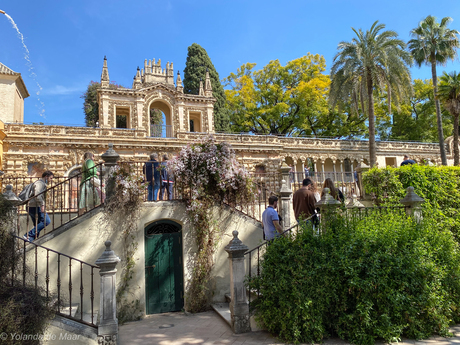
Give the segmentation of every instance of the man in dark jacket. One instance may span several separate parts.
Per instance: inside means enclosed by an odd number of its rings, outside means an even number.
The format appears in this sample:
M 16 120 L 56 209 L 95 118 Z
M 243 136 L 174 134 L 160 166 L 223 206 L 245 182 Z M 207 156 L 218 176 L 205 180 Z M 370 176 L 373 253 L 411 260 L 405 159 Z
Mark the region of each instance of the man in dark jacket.
M 315 214 L 315 204 L 316 200 L 314 194 L 310 189 L 310 186 L 312 183 L 311 179 L 307 178 L 302 181 L 302 187 L 294 193 L 293 198 L 293 205 L 295 217 L 298 222 L 302 218 L 308 218 Z
M 404 155 L 404 160 L 401 164 L 401 166 L 408 165 L 416 164 L 416 162 L 414 160 L 410 159 L 411 158 L 407 155 Z
M 150 156 L 150 160 L 144 164 L 143 170 L 146 182 L 149 182 L 148 189 L 148 201 L 157 201 L 158 193 L 160 186 L 161 176 L 160 178 L 159 163 L 157 160 L 158 154 L 153 152 Z

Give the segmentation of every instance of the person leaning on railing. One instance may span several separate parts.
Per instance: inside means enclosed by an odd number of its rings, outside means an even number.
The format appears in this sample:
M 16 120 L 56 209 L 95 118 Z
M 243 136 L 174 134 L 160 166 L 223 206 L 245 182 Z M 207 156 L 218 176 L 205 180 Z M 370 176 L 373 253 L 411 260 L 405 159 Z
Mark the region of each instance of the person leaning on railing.
M 100 181 L 98 177 L 98 173 L 93 160 L 95 156 L 90 152 L 86 152 L 83 157 L 82 170 L 82 180 L 80 184 L 80 192 L 79 211 L 79 215 L 83 214 L 86 211 L 88 211 L 93 208 L 100 203 L 100 194 L 98 190 L 97 190 L 100 185 Z
M 51 223 L 50 217 L 45 213 L 46 199 L 46 193 L 42 193 L 47 189 L 47 184 L 53 180 L 54 174 L 50 171 L 46 171 L 42 174 L 42 178 L 33 183 L 33 198 L 31 198 L 28 204 L 28 212 L 32 220 L 34 227 L 27 233 L 22 236 L 26 239 L 32 242 L 39 237 L 39 233 L 43 228 Z
M 168 200 L 172 200 L 173 196 L 173 189 L 174 177 L 167 165 L 168 157 L 167 153 L 163 155 L 163 160 L 160 164 L 160 173 L 161 177 L 160 194 L 159 199 L 163 201 L 163 196 L 165 191 L 166 191 L 167 197 Z

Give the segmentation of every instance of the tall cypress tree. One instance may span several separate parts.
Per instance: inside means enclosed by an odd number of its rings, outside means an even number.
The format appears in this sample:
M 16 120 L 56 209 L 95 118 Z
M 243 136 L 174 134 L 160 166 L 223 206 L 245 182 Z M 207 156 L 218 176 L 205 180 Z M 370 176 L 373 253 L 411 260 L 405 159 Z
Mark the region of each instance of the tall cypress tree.
M 184 77 L 183 81 L 184 89 L 184 93 L 189 94 L 199 94 L 199 90 L 200 78 L 205 84 L 206 70 L 208 69 L 211 81 L 213 96 L 217 100 L 214 106 L 214 122 L 216 131 L 221 131 L 228 132 L 230 127 L 229 124 L 229 111 L 226 105 L 226 98 L 223 87 L 220 81 L 219 75 L 211 61 L 205 49 L 194 42 L 192 45 L 188 47 L 188 54 L 184 71 Z

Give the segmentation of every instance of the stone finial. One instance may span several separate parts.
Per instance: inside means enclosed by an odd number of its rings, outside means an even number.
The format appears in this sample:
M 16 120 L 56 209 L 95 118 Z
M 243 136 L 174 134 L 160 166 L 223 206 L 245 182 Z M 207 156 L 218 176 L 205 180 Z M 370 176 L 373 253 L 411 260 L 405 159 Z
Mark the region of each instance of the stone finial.
M 13 189 L 12 185 L 8 185 L 6 186 L 6 190 L 3 194 L 3 195 L 5 198 L 7 200 L 11 202 L 15 205 L 16 205 L 22 202 L 22 200 L 18 198 L 14 192 L 13 193 Z
M 248 250 L 248 247 L 242 243 L 242 242 L 238 237 L 238 230 L 237 232 L 236 230 L 232 232 L 233 236 L 233 238 L 229 243 L 224 249 L 228 253 L 230 258 L 243 257 L 245 252 Z
M 113 250 L 111 250 L 111 241 L 108 240 L 104 243 L 106 247 L 105 250 L 95 263 L 103 270 L 107 271 L 108 270 L 114 270 L 118 262 L 120 262 L 120 257 L 116 256 Z
M 212 97 L 212 87 L 209 74 L 209 73 L 208 69 L 206 72 L 205 87 L 205 95 L 208 97 Z
M 181 93 L 183 93 L 183 88 L 182 81 L 180 76 L 180 72 L 178 70 L 177 74 L 176 85 L 176 91 L 177 91 Z
M 315 206 L 319 207 L 321 210 L 333 207 L 337 207 L 341 205 L 341 202 L 332 197 L 330 193 L 330 189 L 328 188 L 324 188 L 323 190 L 324 192 L 321 198 L 321 200 L 316 203 Z
M 107 166 L 115 166 L 120 157 L 118 153 L 113 149 L 113 143 L 109 143 L 108 146 L 109 147 L 107 151 L 103 154 L 101 156 Z
M 107 60 L 106 56 L 104 56 L 103 69 L 102 68 L 101 79 L 101 85 L 103 88 L 108 87 L 110 82 L 108 70 L 107 64 Z
M 416 207 L 421 205 L 425 200 L 416 194 L 414 190 L 414 187 L 411 186 L 407 188 L 407 192 L 406 196 L 402 199 L 400 200 L 400 204 L 401 203 L 407 207 Z
M 356 193 L 352 195 L 352 200 L 347 204 L 347 208 L 361 208 L 365 207 L 362 203 L 358 201 Z
M 199 91 L 199 96 L 204 96 L 204 94 L 203 83 L 201 79 L 200 78 Z

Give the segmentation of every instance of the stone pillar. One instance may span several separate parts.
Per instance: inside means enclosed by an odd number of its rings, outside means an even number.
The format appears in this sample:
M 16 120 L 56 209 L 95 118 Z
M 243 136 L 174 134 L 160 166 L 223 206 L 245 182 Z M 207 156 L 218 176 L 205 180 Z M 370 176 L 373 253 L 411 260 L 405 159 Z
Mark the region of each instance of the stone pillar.
M 371 199 L 370 195 L 366 194 L 363 187 L 363 183 L 362 179 L 363 173 L 368 171 L 371 168 L 363 162 L 363 160 L 362 159 L 356 168 L 356 170 L 358 174 L 358 181 L 360 194 L 360 198 L 363 200 L 369 200 Z
M 280 191 L 280 196 L 281 200 L 280 205 L 280 209 L 282 220 L 282 225 L 284 230 L 285 230 L 291 227 L 291 222 L 290 218 L 292 205 L 291 204 L 292 189 L 290 188 L 290 184 L 287 184 L 285 180 L 281 181 L 282 185 Z
M 279 170 L 281 174 L 281 180 L 280 182 L 281 186 L 280 191 L 280 195 L 281 199 L 278 205 L 279 211 L 283 220 L 283 228 L 286 229 L 290 227 L 291 200 L 292 191 L 291 187 L 290 178 L 290 167 L 284 162 Z
M 99 313 L 98 336 L 98 343 L 103 345 L 116 344 L 117 342 L 118 328 L 118 320 L 116 316 L 116 274 L 117 270 L 116 267 L 120 260 L 111 249 L 111 241 L 106 241 L 105 243 L 106 249 L 95 264 L 100 267 L 100 306 Z
M 246 295 L 246 290 L 244 282 L 245 278 L 245 273 L 244 254 L 249 248 L 238 239 L 238 231 L 233 231 L 233 238 L 225 248 L 228 254 L 230 269 L 230 285 L 231 301 L 230 306 L 232 331 L 236 334 L 250 332 L 251 330 L 250 326 L 249 307 Z
M 405 207 L 406 215 L 409 217 L 413 217 L 416 221 L 418 224 L 422 219 L 422 212 L 421 205 L 425 200 L 416 194 L 414 190 L 414 187 L 411 186 L 407 188 L 407 192 L 406 196 L 402 199 L 399 202 L 406 206 Z
M 324 224 L 327 219 L 332 213 L 336 212 L 337 208 L 341 205 L 341 202 L 333 198 L 330 194 L 330 189 L 328 188 L 324 188 L 324 193 L 321 198 L 321 200 L 316 203 L 315 206 L 320 208 L 321 224 Z
M 6 185 L 6 190 L 3 194 L 6 200 L 10 201 L 13 205 L 12 209 L 11 209 L 9 217 L 11 220 L 11 233 L 19 236 L 18 231 L 18 207 L 17 207 L 22 201 L 22 200 L 18 198 L 12 190 L 13 189 L 12 185 Z
M 109 143 L 108 145 L 109 147 L 107 151 L 103 154 L 102 153 L 101 158 L 104 160 L 107 173 L 110 174 L 111 170 L 111 168 L 116 166 L 119 159 L 119 154 L 114 151 L 113 147 L 113 143 Z M 108 200 L 114 195 L 115 191 L 115 179 L 113 178 L 108 178 L 106 182 L 106 200 Z

